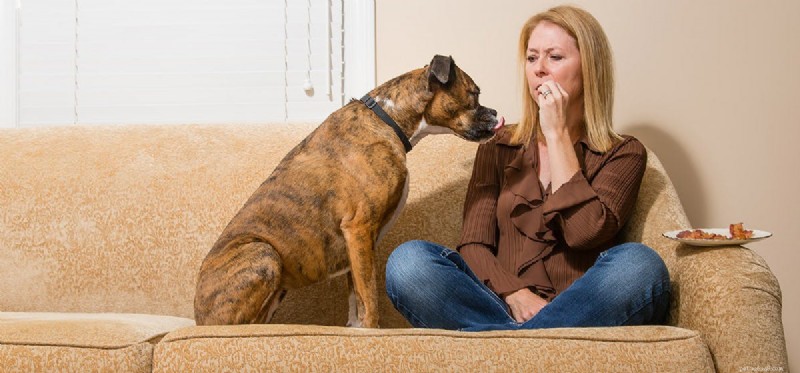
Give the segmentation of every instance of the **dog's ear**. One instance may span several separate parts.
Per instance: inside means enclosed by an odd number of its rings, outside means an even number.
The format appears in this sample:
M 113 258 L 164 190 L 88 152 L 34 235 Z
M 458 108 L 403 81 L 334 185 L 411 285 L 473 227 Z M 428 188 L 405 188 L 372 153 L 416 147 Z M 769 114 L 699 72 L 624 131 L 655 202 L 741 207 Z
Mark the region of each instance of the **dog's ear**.
M 455 73 L 455 63 L 451 56 L 447 56 L 435 55 L 428 67 L 428 77 L 429 87 L 434 83 L 438 83 L 445 86 L 452 81 Z

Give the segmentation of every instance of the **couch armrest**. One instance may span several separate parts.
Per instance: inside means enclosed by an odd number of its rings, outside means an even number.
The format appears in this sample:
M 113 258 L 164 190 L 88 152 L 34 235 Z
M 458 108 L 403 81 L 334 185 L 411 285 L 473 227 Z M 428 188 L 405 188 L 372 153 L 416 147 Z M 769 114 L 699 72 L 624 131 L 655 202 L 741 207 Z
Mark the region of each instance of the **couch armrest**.
M 788 371 L 788 360 L 781 316 L 781 291 L 777 280 L 763 259 L 758 254 L 741 246 L 727 246 L 711 248 L 698 248 L 680 244 L 677 248 L 677 268 L 673 275 L 674 293 L 670 324 L 698 331 L 708 344 L 718 371 L 727 372 L 756 371 L 755 369 L 768 369 L 772 371 Z

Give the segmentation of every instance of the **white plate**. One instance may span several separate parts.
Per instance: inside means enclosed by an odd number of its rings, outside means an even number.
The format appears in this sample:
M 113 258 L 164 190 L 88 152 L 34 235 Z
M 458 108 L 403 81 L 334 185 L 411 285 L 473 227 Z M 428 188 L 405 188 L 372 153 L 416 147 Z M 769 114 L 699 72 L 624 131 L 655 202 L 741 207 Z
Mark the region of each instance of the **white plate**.
M 711 246 L 734 245 L 739 245 L 759 241 L 772 236 L 772 233 L 760 230 L 752 230 L 753 234 L 751 238 L 742 240 L 736 239 L 715 240 L 713 239 L 692 239 L 678 238 L 677 234 L 684 230 L 676 230 L 663 233 L 664 237 L 690 245 L 697 246 Z M 721 234 L 719 235 L 730 236 L 729 228 L 698 228 L 701 230 L 708 233 Z

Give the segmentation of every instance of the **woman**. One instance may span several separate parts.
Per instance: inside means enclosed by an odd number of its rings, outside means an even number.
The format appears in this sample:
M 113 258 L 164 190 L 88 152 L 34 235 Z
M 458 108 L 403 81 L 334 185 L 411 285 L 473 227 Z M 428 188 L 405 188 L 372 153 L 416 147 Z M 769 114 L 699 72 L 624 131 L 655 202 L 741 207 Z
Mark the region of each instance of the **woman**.
M 644 146 L 633 137 L 617 135 L 612 129 L 613 83 L 611 51 L 606 36 L 595 18 L 579 8 L 560 6 L 536 15 L 527 21 L 520 32 L 519 53 L 525 80 L 521 123 L 505 128 L 493 140 L 479 147 L 465 201 L 462 237 L 456 251 L 425 241 L 409 241 L 393 251 L 387 264 L 387 293 L 395 306 L 413 326 L 463 330 L 479 330 L 632 325 L 664 323 L 668 311 L 670 292 L 668 272 L 662 260 L 653 250 L 639 243 L 620 243 L 615 239 L 631 214 L 645 168 L 646 154 Z

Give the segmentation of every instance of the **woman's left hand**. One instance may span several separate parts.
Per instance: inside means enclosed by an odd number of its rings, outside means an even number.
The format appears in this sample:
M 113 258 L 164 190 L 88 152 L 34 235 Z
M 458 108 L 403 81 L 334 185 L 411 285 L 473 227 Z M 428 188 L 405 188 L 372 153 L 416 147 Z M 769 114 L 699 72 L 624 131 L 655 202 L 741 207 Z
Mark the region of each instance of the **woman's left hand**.
M 558 135 L 568 134 L 567 121 L 567 111 L 569 100 L 569 95 L 560 84 L 552 80 L 548 80 L 542 84 L 537 89 L 536 101 L 539 107 L 539 118 L 542 131 L 546 139 Z
M 526 288 L 522 288 L 505 296 L 504 299 L 508 306 L 512 316 L 518 323 L 522 323 L 532 318 L 543 308 L 547 305 L 547 301 L 532 292 Z

